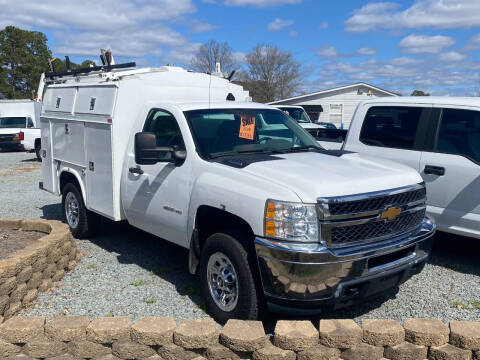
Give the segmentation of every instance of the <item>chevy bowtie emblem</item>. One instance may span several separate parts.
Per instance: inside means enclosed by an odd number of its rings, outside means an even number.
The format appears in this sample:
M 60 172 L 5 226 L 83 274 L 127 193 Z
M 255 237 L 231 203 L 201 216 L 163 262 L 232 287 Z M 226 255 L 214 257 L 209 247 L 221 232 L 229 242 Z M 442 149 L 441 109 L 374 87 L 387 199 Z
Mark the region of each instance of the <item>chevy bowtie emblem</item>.
M 401 208 L 393 207 L 389 207 L 389 208 L 381 213 L 381 219 L 385 219 L 389 221 L 391 221 L 398 217 L 401 213 L 402 212 Z

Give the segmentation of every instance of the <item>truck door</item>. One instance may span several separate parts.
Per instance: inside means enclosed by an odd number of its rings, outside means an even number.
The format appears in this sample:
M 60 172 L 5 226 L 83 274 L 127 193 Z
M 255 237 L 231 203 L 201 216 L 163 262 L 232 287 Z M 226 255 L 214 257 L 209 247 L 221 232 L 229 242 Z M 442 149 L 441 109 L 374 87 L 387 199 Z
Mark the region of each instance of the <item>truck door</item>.
M 413 168 L 419 172 L 420 161 L 425 131 L 429 119 L 431 107 L 416 106 L 386 105 L 373 105 L 367 109 L 363 122 L 357 122 L 350 131 L 353 133 L 347 136 L 346 150 L 358 152 L 362 154 L 383 158 L 404 164 Z M 353 134 L 360 134 L 355 136 Z
M 124 176 L 123 205 L 128 221 L 133 225 L 155 235 L 183 246 L 188 246 L 186 235 L 187 231 L 188 207 L 192 185 L 191 172 L 192 154 L 188 154 L 184 163 L 179 166 L 165 162 L 152 165 L 139 165 L 135 163 L 133 144 L 130 144 L 131 148 L 127 156 L 127 165 Z M 170 146 L 175 147 L 179 150 L 185 150 L 184 137 L 176 119 L 171 112 L 160 109 L 153 109 L 149 113 L 141 131 L 156 133 L 158 146 Z
M 422 176 L 427 185 L 428 207 L 429 213 L 435 217 L 440 230 L 447 230 L 453 232 L 468 232 L 480 238 L 480 111 L 470 109 L 448 108 L 438 109 L 438 131 L 429 133 L 433 140 L 433 150 L 422 152 L 420 167 Z

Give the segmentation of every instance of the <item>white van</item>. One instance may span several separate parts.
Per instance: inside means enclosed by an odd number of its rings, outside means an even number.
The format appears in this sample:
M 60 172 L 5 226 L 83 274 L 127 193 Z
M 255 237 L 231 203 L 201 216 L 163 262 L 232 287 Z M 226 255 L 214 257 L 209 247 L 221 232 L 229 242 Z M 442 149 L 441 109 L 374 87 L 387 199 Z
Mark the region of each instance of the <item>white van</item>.
M 0 149 L 22 149 L 21 138 L 21 131 L 30 128 L 34 128 L 38 122 L 41 107 L 41 103 L 31 100 L 22 99 L 20 100 L 0 100 Z

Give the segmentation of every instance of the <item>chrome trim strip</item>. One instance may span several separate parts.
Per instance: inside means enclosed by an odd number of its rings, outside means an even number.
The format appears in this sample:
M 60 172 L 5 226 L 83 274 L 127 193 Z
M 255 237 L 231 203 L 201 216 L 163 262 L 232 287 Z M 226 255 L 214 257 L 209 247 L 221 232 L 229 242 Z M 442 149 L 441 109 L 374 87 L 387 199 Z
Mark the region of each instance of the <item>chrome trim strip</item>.
M 374 273 L 380 271 L 381 271 L 397 266 L 414 258 L 418 255 L 417 254 L 414 250 L 414 252 L 407 256 L 391 262 L 374 267 L 369 269 L 367 273 Z
M 424 182 L 420 183 L 388 190 L 384 190 L 373 192 L 334 197 L 321 197 L 317 198 L 317 205 L 319 220 L 335 220 L 347 218 L 368 216 L 375 215 L 375 211 L 370 211 L 361 213 L 351 214 L 331 215 L 329 211 L 329 203 L 333 203 L 348 202 L 371 199 L 381 197 L 386 197 L 399 194 L 422 189 L 425 188 Z M 377 211 L 383 210 L 382 208 Z

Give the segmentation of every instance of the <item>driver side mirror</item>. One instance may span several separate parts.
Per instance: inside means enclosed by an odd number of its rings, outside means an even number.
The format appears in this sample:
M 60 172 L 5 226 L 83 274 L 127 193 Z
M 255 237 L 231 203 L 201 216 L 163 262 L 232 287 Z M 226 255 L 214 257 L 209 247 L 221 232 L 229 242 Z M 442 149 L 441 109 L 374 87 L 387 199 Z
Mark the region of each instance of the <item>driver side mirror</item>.
M 173 147 L 169 146 L 161 147 L 157 146 L 157 141 L 156 134 L 151 132 L 140 132 L 135 134 L 134 144 L 135 154 L 135 162 L 140 165 L 152 165 L 161 162 L 168 162 L 175 163 L 176 166 L 180 166 L 186 158 L 186 150 L 177 150 Z

